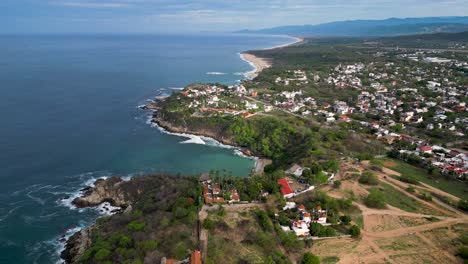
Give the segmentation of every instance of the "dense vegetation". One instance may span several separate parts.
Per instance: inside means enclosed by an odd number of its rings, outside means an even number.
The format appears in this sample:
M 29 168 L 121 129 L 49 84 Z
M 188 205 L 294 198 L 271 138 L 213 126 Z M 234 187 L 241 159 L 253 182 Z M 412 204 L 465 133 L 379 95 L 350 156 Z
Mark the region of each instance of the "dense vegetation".
M 196 241 L 192 234 L 193 229 L 196 223 L 200 188 L 194 178 L 174 177 L 163 175 L 157 176 L 142 176 L 125 183 L 126 195 L 131 194 L 131 210 L 125 213 L 99 219 L 92 231 L 92 244 L 85 252 L 81 259 L 82 263 L 140 263 L 147 262 L 158 263 L 163 256 L 172 257 L 182 259 L 187 256 L 187 250 L 195 248 Z

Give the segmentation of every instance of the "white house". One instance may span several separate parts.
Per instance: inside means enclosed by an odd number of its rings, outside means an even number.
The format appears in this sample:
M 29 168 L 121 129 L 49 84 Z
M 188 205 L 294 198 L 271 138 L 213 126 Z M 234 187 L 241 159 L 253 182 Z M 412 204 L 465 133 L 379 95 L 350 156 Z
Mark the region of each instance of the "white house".
M 289 169 L 284 172 L 287 174 L 291 174 L 297 176 L 301 176 L 303 172 L 304 168 L 297 164 L 293 164 Z

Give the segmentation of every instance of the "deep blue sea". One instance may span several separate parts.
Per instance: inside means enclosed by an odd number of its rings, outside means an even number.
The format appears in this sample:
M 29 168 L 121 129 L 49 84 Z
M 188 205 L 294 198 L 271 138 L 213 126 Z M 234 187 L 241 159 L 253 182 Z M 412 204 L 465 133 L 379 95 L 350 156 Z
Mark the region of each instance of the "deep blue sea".
M 67 195 L 77 195 L 79 190 L 99 177 L 114 175 L 128 177 L 150 172 L 164 172 L 196 175 L 210 170 L 225 169 L 237 176 L 246 176 L 255 162 L 234 154 L 233 149 L 221 148 L 210 144 L 189 144 L 186 138 L 165 134 L 147 124 L 148 113 L 136 107 L 156 95 L 170 93 L 181 87 L 194 82 L 220 82 L 230 84 L 238 82 L 251 67 L 239 58 L 239 52 L 246 50 L 264 48 L 291 42 L 289 38 L 270 36 L 210 35 L 48 35 L 15 36 L 0 36 L 0 263 L 53 263 L 59 261 L 60 237 L 91 223 L 100 215 L 96 209 L 78 210 L 70 207 L 62 198 Z M 209 72 L 224 73 L 214 75 Z

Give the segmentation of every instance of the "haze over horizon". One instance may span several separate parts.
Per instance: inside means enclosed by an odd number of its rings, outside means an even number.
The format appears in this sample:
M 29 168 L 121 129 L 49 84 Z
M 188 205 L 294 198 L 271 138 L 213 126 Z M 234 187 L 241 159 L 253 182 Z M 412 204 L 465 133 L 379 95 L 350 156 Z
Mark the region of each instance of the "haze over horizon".
M 450 16 L 463 16 L 468 14 L 468 0 L 447 0 L 443 1 L 427 0 L 402 0 L 388 1 L 352 0 L 348 1 L 336 0 L 327 1 L 305 0 L 256 0 L 247 2 L 238 0 L 223 1 L 209 0 L 192 1 L 188 0 L 175 1 L 171 0 L 1 0 L 0 5 L 0 33 L 108 33 L 157 33 L 180 32 L 219 32 L 234 31 L 244 29 L 257 29 L 288 25 L 317 24 L 342 20 L 400 18 L 413 17 Z

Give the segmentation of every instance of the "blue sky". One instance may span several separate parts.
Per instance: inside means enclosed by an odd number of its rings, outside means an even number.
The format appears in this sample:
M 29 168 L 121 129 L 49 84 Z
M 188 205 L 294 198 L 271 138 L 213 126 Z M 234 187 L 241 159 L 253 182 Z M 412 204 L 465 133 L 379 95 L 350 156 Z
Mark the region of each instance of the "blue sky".
M 184 0 L 0 0 L 0 33 L 29 32 L 129 32 L 137 33 L 148 32 L 189 32 L 212 31 L 229 31 L 243 29 L 254 29 L 284 25 L 313 24 L 340 20 L 361 19 L 379 19 L 393 17 L 454 16 L 468 15 L 468 0 L 327 0 L 198 0 L 194 1 Z

